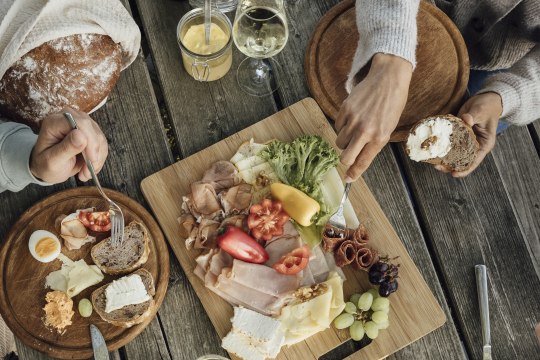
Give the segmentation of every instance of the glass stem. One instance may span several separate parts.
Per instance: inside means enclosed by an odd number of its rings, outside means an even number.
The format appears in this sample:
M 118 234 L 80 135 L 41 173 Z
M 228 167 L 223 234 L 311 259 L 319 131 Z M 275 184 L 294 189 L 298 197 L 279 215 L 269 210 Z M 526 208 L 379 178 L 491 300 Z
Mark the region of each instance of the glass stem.
M 264 68 L 264 63 L 262 59 L 258 57 L 256 67 L 254 80 L 255 82 L 260 84 L 261 83 L 265 80 L 266 76 L 266 72 Z

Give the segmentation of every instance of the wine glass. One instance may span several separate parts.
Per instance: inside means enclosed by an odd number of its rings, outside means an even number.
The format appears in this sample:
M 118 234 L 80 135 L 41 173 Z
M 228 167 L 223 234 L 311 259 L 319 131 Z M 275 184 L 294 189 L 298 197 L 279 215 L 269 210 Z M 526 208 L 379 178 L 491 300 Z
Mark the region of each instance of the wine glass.
M 235 20 L 233 26 L 233 38 L 238 49 L 248 57 L 241 62 L 237 71 L 237 79 L 241 88 L 250 95 L 259 96 L 271 95 L 278 87 L 276 79 L 282 72 L 282 68 L 276 60 L 270 59 L 283 49 L 288 39 L 288 29 L 283 0 L 239 0 Z

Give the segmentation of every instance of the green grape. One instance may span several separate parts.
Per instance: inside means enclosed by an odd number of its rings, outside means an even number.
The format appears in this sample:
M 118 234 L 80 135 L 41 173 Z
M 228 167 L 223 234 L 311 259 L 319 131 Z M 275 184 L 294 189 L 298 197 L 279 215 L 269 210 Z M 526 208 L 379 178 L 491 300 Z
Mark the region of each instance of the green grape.
M 371 306 L 371 309 L 374 311 L 383 311 L 388 312 L 389 306 L 390 306 L 390 302 L 388 298 L 380 297 L 374 300 Z
M 349 301 L 353 303 L 354 304 L 358 304 L 358 301 L 361 295 L 362 294 L 356 293 L 351 296 Z
M 90 317 L 93 311 L 92 304 L 88 299 L 84 298 L 79 301 L 78 308 L 79 312 L 82 317 Z
M 358 301 L 358 308 L 362 310 L 363 311 L 368 311 L 372 305 L 373 301 L 373 295 L 368 292 L 366 292 L 361 295 Z
M 347 313 L 351 314 L 355 314 L 357 310 L 357 308 L 355 304 L 351 302 L 347 302 L 345 305 L 344 311 Z
M 367 292 L 371 294 L 372 294 L 373 298 L 375 299 L 379 297 L 380 297 L 380 296 L 377 289 L 373 288 L 372 288 L 367 291 Z
M 359 341 L 363 338 L 365 333 L 363 325 L 364 324 L 360 321 L 354 321 L 349 330 L 351 338 L 355 341 Z
M 388 328 L 390 323 L 389 324 L 389 320 L 386 320 L 386 321 L 382 323 L 378 323 L 377 325 L 380 331 L 381 330 L 386 329 Z
M 388 315 L 386 312 L 382 311 L 374 311 L 371 317 L 372 321 L 378 324 L 381 324 L 388 321 Z
M 334 324 L 337 329 L 344 329 L 352 325 L 354 321 L 354 316 L 348 313 L 343 313 L 340 315 L 334 320 Z
M 364 325 L 365 334 L 371 339 L 373 339 L 377 338 L 378 334 L 378 328 L 377 324 L 372 321 L 368 321 L 370 322 L 366 322 Z

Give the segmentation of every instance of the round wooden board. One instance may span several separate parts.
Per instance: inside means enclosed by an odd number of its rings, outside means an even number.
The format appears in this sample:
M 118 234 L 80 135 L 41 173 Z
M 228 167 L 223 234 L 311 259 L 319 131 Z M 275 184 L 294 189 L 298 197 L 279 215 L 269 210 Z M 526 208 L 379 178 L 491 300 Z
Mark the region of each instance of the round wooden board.
M 114 326 L 102 320 L 95 310 L 89 318 L 83 318 L 78 314 L 77 306 L 80 299 L 89 298 L 93 290 L 119 277 L 106 275 L 103 282 L 87 289 L 73 298 L 74 308 L 73 324 L 62 335 L 44 326 L 42 319 L 44 313 L 42 309 L 45 304 L 45 294 L 51 289 L 45 289 L 45 278 L 50 272 L 60 269 L 61 265 L 60 259 L 43 265 L 32 257 L 28 249 L 28 238 L 34 230 L 43 229 L 59 235 L 59 229 L 55 228 L 55 220 L 59 215 L 72 213 L 77 209 L 95 207 L 100 211 L 108 208 L 95 187 L 79 187 L 57 193 L 39 202 L 26 211 L 14 225 L 3 242 L 0 254 L 0 312 L 9 327 L 25 344 L 51 356 L 64 359 L 80 359 L 91 358 L 93 354 L 89 330 L 89 325 L 94 324 L 101 330 L 110 351 L 117 349 L 135 338 L 154 318 L 167 290 L 169 274 L 169 257 L 167 245 L 158 224 L 144 207 L 121 193 L 105 189 L 106 194 L 121 207 L 124 213 L 126 223 L 136 220 L 144 224 L 148 230 L 150 239 L 150 252 L 149 259 L 143 267 L 153 274 L 156 289 L 155 300 L 156 306 L 150 317 L 140 324 L 127 329 Z M 68 251 L 64 246 L 61 251 L 74 261 L 83 258 L 88 264 L 92 264 L 90 253 L 91 245 L 87 244 L 79 250 Z M 92 234 L 100 241 L 109 235 Z
M 397 128 L 391 137 L 391 141 L 405 141 L 411 126 L 419 120 L 432 115 L 445 114 L 456 111 L 465 93 L 469 75 L 469 62 L 467 50 L 460 32 L 450 19 L 440 9 L 422 0 L 417 20 L 418 28 L 417 65 L 412 77 L 407 103 Z M 354 0 L 343 0 L 322 17 L 314 32 L 307 49 L 305 61 L 305 68 L 309 90 L 326 115 L 335 121 L 342 103 L 348 95 L 345 89 L 345 85 L 359 37 L 356 24 Z

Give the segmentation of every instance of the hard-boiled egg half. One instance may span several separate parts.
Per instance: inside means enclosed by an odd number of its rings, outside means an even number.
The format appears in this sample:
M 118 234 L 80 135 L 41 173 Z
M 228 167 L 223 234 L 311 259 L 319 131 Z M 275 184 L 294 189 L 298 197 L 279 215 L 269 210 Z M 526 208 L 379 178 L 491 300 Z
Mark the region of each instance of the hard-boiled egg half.
M 48 231 L 42 230 L 35 230 L 31 235 L 29 241 L 29 248 L 30 252 L 35 259 L 41 262 L 46 263 L 53 261 L 57 258 L 61 251 L 61 244 L 58 238 L 52 233 Z

